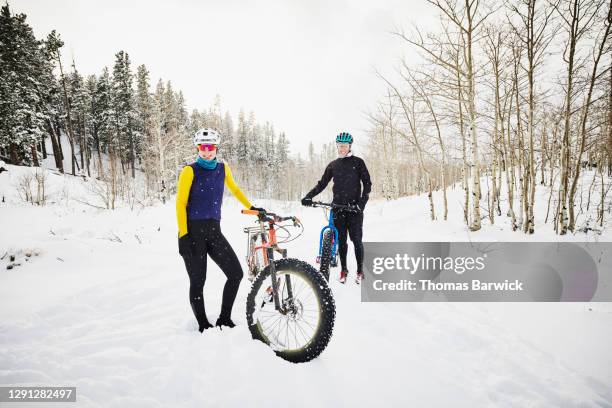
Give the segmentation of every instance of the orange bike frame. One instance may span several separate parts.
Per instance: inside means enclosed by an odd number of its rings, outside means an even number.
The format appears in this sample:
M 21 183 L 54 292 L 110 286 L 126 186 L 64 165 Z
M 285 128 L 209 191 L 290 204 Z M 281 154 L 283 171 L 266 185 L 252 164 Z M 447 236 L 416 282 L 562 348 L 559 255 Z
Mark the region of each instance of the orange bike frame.
M 261 250 L 263 254 L 264 264 L 266 266 L 270 264 L 268 253 L 266 249 L 271 248 L 273 249 L 277 244 L 276 232 L 274 226 L 274 221 L 268 220 L 269 229 L 268 234 L 269 239 L 267 241 L 264 239 L 261 245 L 255 247 L 253 251 Z M 259 211 L 255 210 L 248 210 L 244 209 L 240 211 L 244 214 L 255 215 L 259 216 Z M 264 221 L 260 219 L 259 221 L 261 229 L 262 237 L 265 237 L 266 229 L 265 231 Z

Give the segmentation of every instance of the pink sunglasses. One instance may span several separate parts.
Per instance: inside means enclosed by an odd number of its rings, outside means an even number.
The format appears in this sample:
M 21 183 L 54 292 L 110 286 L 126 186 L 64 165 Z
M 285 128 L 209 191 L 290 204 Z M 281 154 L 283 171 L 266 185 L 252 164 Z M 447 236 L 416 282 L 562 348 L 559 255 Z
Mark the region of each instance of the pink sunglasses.
M 216 150 L 216 146 L 212 144 L 202 144 L 198 145 L 198 150 L 201 151 L 214 151 Z

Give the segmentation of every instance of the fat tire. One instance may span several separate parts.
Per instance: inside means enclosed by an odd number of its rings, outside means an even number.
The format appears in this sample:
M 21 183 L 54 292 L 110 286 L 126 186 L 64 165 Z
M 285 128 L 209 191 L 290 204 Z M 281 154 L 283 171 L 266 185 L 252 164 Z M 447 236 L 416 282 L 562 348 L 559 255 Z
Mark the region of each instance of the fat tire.
M 274 261 L 276 272 L 279 276 L 285 271 L 290 271 L 311 282 L 319 304 L 320 314 L 320 322 L 311 342 L 300 349 L 287 351 L 274 351 L 278 356 L 290 362 L 297 363 L 308 362 L 319 356 L 327 346 L 332 336 L 336 311 L 334 299 L 330 288 L 320 273 L 308 263 L 294 258 L 287 258 Z M 247 323 L 253 339 L 269 344 L 267 339 L 260 329 L 260 325 L 254 319 L 256 296 L 264 282 L 270 279 L 270 266 L 266 266 L 259 274 L 255 280 L 247 297 L 246 308 Z
M 332 230 L 326 230 L 323 237 L 319 271 L 325 280 L 329 282 L 330 270 L 330 266 L 332 254 L 333 239 L 333 235 L 334 235 Z

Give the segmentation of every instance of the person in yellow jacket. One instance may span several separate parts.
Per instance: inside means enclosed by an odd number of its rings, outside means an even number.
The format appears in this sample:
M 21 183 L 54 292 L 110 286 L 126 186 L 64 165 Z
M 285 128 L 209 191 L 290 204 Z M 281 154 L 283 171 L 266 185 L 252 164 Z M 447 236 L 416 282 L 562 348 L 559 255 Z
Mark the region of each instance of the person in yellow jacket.
M 220 225 L 222 200 L 225 185 L 247 209 L 264 210 L 253 206 L 234 181 L 231 170 L 228 164 L 217 160 L 217 147 L 220 141 L 220 134 L 212 129 L 199 129 L 194 136 L 194 143 L 198 149 L 198 156 L 196 161 L 182 169 L 178 182 L 176 208 L 179 253 L 183 258 L 190 281 L 189 298 L 192 309 L 198 323 L 200 332 L 212 327 L 206 316 L 203 294 L 203 289 L 206 278 L 208 256 L 219 266 L 227 278 L 223 291 L 221 311 L 215 326 L 235 327 L 234 323 L 231 319 L 231 312 L 243 273 L 240 263 L 233 249 L 221 231 Z

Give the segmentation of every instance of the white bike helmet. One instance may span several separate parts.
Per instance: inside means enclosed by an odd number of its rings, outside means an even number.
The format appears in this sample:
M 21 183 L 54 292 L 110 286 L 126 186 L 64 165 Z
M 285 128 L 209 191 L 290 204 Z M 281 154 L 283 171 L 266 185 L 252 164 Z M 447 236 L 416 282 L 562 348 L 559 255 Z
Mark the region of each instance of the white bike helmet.
M 209 128 L 202 128 L 197 131 L 194 136 L 194 145 L 197 146 L 202 144 L 206 144 L 219 145 L 220 143 L 220 134 L 216 130 Z

